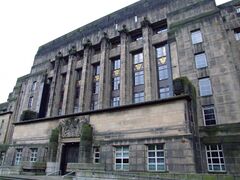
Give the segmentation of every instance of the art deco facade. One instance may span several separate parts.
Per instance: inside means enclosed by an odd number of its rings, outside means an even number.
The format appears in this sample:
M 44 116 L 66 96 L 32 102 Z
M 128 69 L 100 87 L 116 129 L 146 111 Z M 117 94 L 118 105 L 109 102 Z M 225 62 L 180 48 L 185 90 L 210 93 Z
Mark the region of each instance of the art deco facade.
M 104 17 L 65 35 L 40 47 L 35 57 L 31 72 L 26 76 L 19 78 L 13 92 L 9 97 L 9 112 L 13 112 L 10 118 L 11 125 L 8 129 L 8 136 L 7 141 L 10 145 L 6 153 L 3 164 L 11 167 L 21 167 L 23 171 L 46 171 L 46 162 L 55 161 L 52 168 L 60 169 L 64 172 L 73 169 L 80 171 L 84 164 L 90 169 L 94 167 L 99 170 L 114 171 L 122 170 L 129 171 L 149 171 L 190 173 L 195 172 L 210 172 L 234 174 L 239 173 L 240 155 L 240 51 L 240 2 L 235 0 L 217 7 L 213 0 L 143 0 Z M 49 142 L 52 136 L 52 129 L 60 129 L 55 158 Z

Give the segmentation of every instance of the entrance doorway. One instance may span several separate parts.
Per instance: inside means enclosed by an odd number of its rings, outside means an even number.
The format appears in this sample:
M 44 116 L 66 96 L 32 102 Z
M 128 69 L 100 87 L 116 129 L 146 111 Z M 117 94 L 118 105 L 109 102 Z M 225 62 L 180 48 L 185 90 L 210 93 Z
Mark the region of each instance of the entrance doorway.
M 79 143 L 65 143 L 62 147 L 61 165 L 61 167 L 60 167 L 62 174 L 66 174 L 67 170 L 67 163 L 78 163 L 79 149 Z

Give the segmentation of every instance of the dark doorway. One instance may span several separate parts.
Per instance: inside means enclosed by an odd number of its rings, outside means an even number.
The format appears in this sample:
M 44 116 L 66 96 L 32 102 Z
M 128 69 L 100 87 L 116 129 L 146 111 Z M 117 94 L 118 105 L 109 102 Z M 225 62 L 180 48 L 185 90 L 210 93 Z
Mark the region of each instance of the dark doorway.
M 61 165 L 60 169 L 61 169 L 62 174 L 68 173 L 67 172 L 67 163 L 78 163 L 79 149 L 79 143 L 65 143 L 62 148 Z

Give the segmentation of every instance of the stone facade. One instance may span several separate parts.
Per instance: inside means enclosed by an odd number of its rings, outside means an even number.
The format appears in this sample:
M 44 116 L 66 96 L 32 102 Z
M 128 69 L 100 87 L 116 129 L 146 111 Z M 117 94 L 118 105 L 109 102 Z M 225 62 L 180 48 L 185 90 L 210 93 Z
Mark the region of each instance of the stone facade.
M 4 164 L 10 166 L 22 165 L 22 171 L 42 172 L 46 166 L 46 162 L 50 161 L 49 155 L 56 151 L 56 166 L 46 169 L 59 169 L 63 172 L 84 168 L 112 171 L 122 170 L 129 171 L 154 171 L 175 173 L 185 173 L 202 172 L 239 174 L 239 163 L 240 155 L 239 151 L 240 95 L 240 66 L 239 59 L 240 21 L 239 17 L 240 1 L 235 0 L 217 7 L 213 0 L 142 0 L 134 4 L 78 29 L 40 47 L 35 57 L 30 74 L 18 79 L 17 83 L 8 100 L 8 107 L 13 112 L 9 119 L 9 125 L 6 137 L 9 147 L 6 153 Z M 52 129 L 59 130 L 57 135 L 53 133 Z

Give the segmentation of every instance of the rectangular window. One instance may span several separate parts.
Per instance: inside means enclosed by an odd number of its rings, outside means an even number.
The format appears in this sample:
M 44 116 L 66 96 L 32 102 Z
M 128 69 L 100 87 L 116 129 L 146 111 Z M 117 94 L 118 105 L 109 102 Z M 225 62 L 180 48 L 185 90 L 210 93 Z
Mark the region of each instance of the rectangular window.
M 134 73 L 134 84 L 135 86 L 139 85 L 143 85 L 144 83 L 144 71 L 138 71 Z
M 211 172 L 224 172 L 226 171 L 224 159 L 222 147 L 221 145 L 216 144 L 214 145 L 207 145 L 205 146 L 206 150 L 206 155 L 208 167 L 208 171 Z
M 159 80 L 163 80 L 168 79 L 168 69 L 167 65 L 161 65 L 163 66 L 158 66 Z
M 138 93 L 134 93 L 134 103 L 137 103 L 144 102 L 144 92 L 136 92 Z
M 38 149 L 36 148 L 32 148 L 30 149 L 31 151 L 30 162 L 36 162 L 37 161 L 37 157 Z
M 170 97 L 170 91 L 169 87 L 163 87 L 162 89 L 161 87 L 159 91 L 160 95 L 160 99 L 164 99 Z
M 134 54 L 133 57 L 134 64 L 138 64 L 143 63 L 143 53 L 137 53 L 139 54 Z
M 115 170 L 127 170 L 125 171 L 129 170 L 129 146 L 119 146 L 115 148 Z
M 115 59 L 117 60 L 113 60 L 112 63 L 112 70 L 115 70 L 120 69 L 120 64 L 121 66 L 120 61 L 120 59 Z
M 94 147 L 94 151 L 93 149 L 94 153 L 94 163 L 96 164 L 100 163 L 100 151 L 99 147 Z
M 206 126 L 213 125 L 217 124 L 216 123 L 216 119 L 214 105 L 210 105 L 208 106 L 203 106 L 202 109 L 203 113 L 204 123 Z
M 101 65 L 97 64 L 95 65 L 94 66 L 94 76 L 101 74 L 100 73 L 100 66 Z
M 191 32 L 192 45 L 193 44 L 197 44 L 203 42 L 202 34 L 200 30 L 195 31 Z
M 234 30 L 235 39 L 238 41 L 240 41 L 240 28 Z
M 116 107 L 120 105 L 120 97 L 113 97 L 112 100 L 111 105 L 112 107 Z
M 151 171 L 165 171 L 165 163 L 164 148 L 164 144 L 159 144 L 155 145 L 148 145 L 148 170 Z
M 112 85 L 112 90 L 119 90 L 120 88 L 120 78 L 118 75 L 117 77 L 113 77 L 112 80 L 113 80 Z
M 22 149 L 18 148 L 20 149 L 16 149 L 15 161 L 15 165 L 20 165 L 20 164 L 22 160 Z
M 196 54 L 195 57 L 195 64 L 197 69 L 204 68 L 208 66 L 207 63 L 206 54 L 204 53 L 199 53 L 201 54 Z
M 81 80 L 82 73 L 82 69 L 76 69 L 76 80 L 79 81 Z
M 99 81 L 95 81 L 97 82 L 93 82 L 93 88 L 92 93 L 97 94 L 99 94 Z
M 33 97 L 32 95 L 29 99 L 28 104 L 28 108 L 31 109 L 33 105 Z
M 199 79 L 199 86 L 200 92 L 200 96 L 207 96 L 212 95 L 212 90 L 211 83 L 209 78 L 202 78 L 204 79 Z
M 32 84 L 31 91 L 35 91 L 36 89 L 37 82 L 35 80 Z

